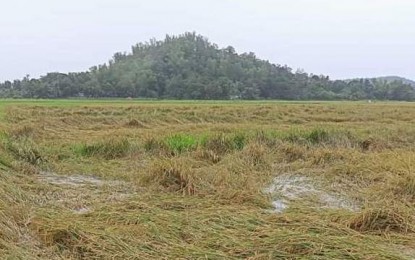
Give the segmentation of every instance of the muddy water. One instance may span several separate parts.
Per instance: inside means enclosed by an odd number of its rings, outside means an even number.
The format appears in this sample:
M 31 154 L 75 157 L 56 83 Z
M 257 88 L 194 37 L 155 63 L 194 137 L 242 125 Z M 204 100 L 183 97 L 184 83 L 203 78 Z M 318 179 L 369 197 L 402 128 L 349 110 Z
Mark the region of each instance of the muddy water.
M 65 185 L 80 186 L 89 185 L 100 186 L 104 184 L 104 182 L 98 178 L 86 176 L 79 175 L 69 176 L 63 176 L 48 172 L 41 172 L 38 177 L 40 181 L 45 182 L 50 184 L 61 185 Z
M 38 181 L 45 184 L 54 186 L 58 189 L 45 195 L 43 204 L 57 206 L 66 208 L 70 210 L 75 214 L 86 214 L 92 212 L 96 206 L 109 203 L 114 203 L 125 200 L 138 193 L 137 187 L 127 182 L 121 181 L 113 181 L 103 180 L 95 177 L 80 175 L 61 175 L 51 172 L 41 172 L 37 177 Z
M 343 194 L 326 191 L 318 187 L 323 186 L 318 184 L 315 180 L 305 176 L 283 174 L 275 178 L 272 184 L 264 191 L 272 196 L 273 200 L 274 211 L 278 213 L 282 213 L 289 207 L 290 203 L 297 201 L 307 202 L 312 205 L 314 201 L 315 207 L 319 208 L 342 209 L 353 211 L 359 210 L 358 204 Z

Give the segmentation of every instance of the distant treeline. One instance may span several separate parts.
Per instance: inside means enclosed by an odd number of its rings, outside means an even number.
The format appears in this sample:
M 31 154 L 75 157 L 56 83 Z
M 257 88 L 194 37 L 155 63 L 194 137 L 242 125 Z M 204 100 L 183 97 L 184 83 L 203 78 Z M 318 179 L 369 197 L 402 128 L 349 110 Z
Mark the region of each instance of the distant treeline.
M 297 100 L 359 100 L 366 99 L 389 100 L 404 100 L 411 101 L 415 100 L 415 91 L 413 87 L 401 81 L 391 81 L 372 79 L 360 79 L 347 81 L 337 80 L 331 80 L 325 76 L 310 75 L 300 70 L 293 72 L 290 67 L 273 64 L 268 61 L 259 59 L 252 53 L 237 54 L 233 46 L 221 49 L 216 45 L 210 42 L 206 38 L 195 33 L 186 33 L 179 36 L 168 36 L 162 41 L 153 40 L 133 46 L 131 53 L 116 53 L 108 63 L 90 68 L 87 72 L 65 74 L 61 73 L 50 73 L 37 79 L 32 79 L 27 76 L 21 80 L 7 81 L 0 84 L 0 96 L 11 98 L 24 98 L 117 97 L 179 99 L 274 99 Z

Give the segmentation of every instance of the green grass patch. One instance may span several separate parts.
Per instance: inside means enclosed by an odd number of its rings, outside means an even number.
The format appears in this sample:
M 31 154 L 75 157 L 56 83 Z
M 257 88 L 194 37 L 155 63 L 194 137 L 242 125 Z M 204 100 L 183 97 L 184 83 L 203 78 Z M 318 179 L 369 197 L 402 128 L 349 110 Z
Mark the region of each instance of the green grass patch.
M 171 151 L 176 154 L 180 154 L 180 153 L 192 150 L 196 148 L 198 144 L 198 139 L 195 137 L 190 135 L 182 134 L 177 134 L 166 137 L 164 140 L 164 142 Z
M 127 139 L 111 139 L 91 144 L 83 144 L 75 146 L 74 149 L 75 154 L 82 156 L 89 157 L 101 157 L 107 159 L 114 159 L 123 157 L 129 154 L 132 150 L 132 146 Z

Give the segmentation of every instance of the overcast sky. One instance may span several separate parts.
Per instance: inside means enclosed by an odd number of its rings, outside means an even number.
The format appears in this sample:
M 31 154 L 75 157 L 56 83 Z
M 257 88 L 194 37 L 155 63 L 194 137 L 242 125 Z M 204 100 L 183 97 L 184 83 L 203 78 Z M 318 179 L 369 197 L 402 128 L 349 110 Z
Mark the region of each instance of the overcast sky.
M 129 51 L 133 44 L 154 38 L 161 39 L 167 34 L 178 34 L 188 31 L 194 31 L 207 37 L 221 47 L 234 46 L 238 52 L 255 52 L 258 57 L 280 64 L 286 64 L 295 69 L 302 68 L 311 73 L 328 75 L 332 78 L 344 78 L 367 77 L 386 75 L 398 75 L 415 79 L 415 0 L 350 0 L 346 1 L 322 0 L 176 0 L 169 1 L 155 0 L 72 0 L 68 1 L 46 0 L 4 0 L 0 5 L 0 80 L 20 78 L 27 74 L 36 77 L 52 71 L 66 72 L 87 70 L 91 66 L 107 62 L 116 51 Z

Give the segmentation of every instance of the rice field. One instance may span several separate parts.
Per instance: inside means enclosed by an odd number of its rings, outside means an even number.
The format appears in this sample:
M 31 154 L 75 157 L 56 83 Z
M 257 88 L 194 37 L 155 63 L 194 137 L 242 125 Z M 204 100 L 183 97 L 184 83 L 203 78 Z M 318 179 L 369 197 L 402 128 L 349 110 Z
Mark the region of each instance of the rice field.
M 0 255 L 2 259 L 415 259 L 415 103 L 318 102 L 230 101 L 225 102 L 106 100 L 0 100 Z

